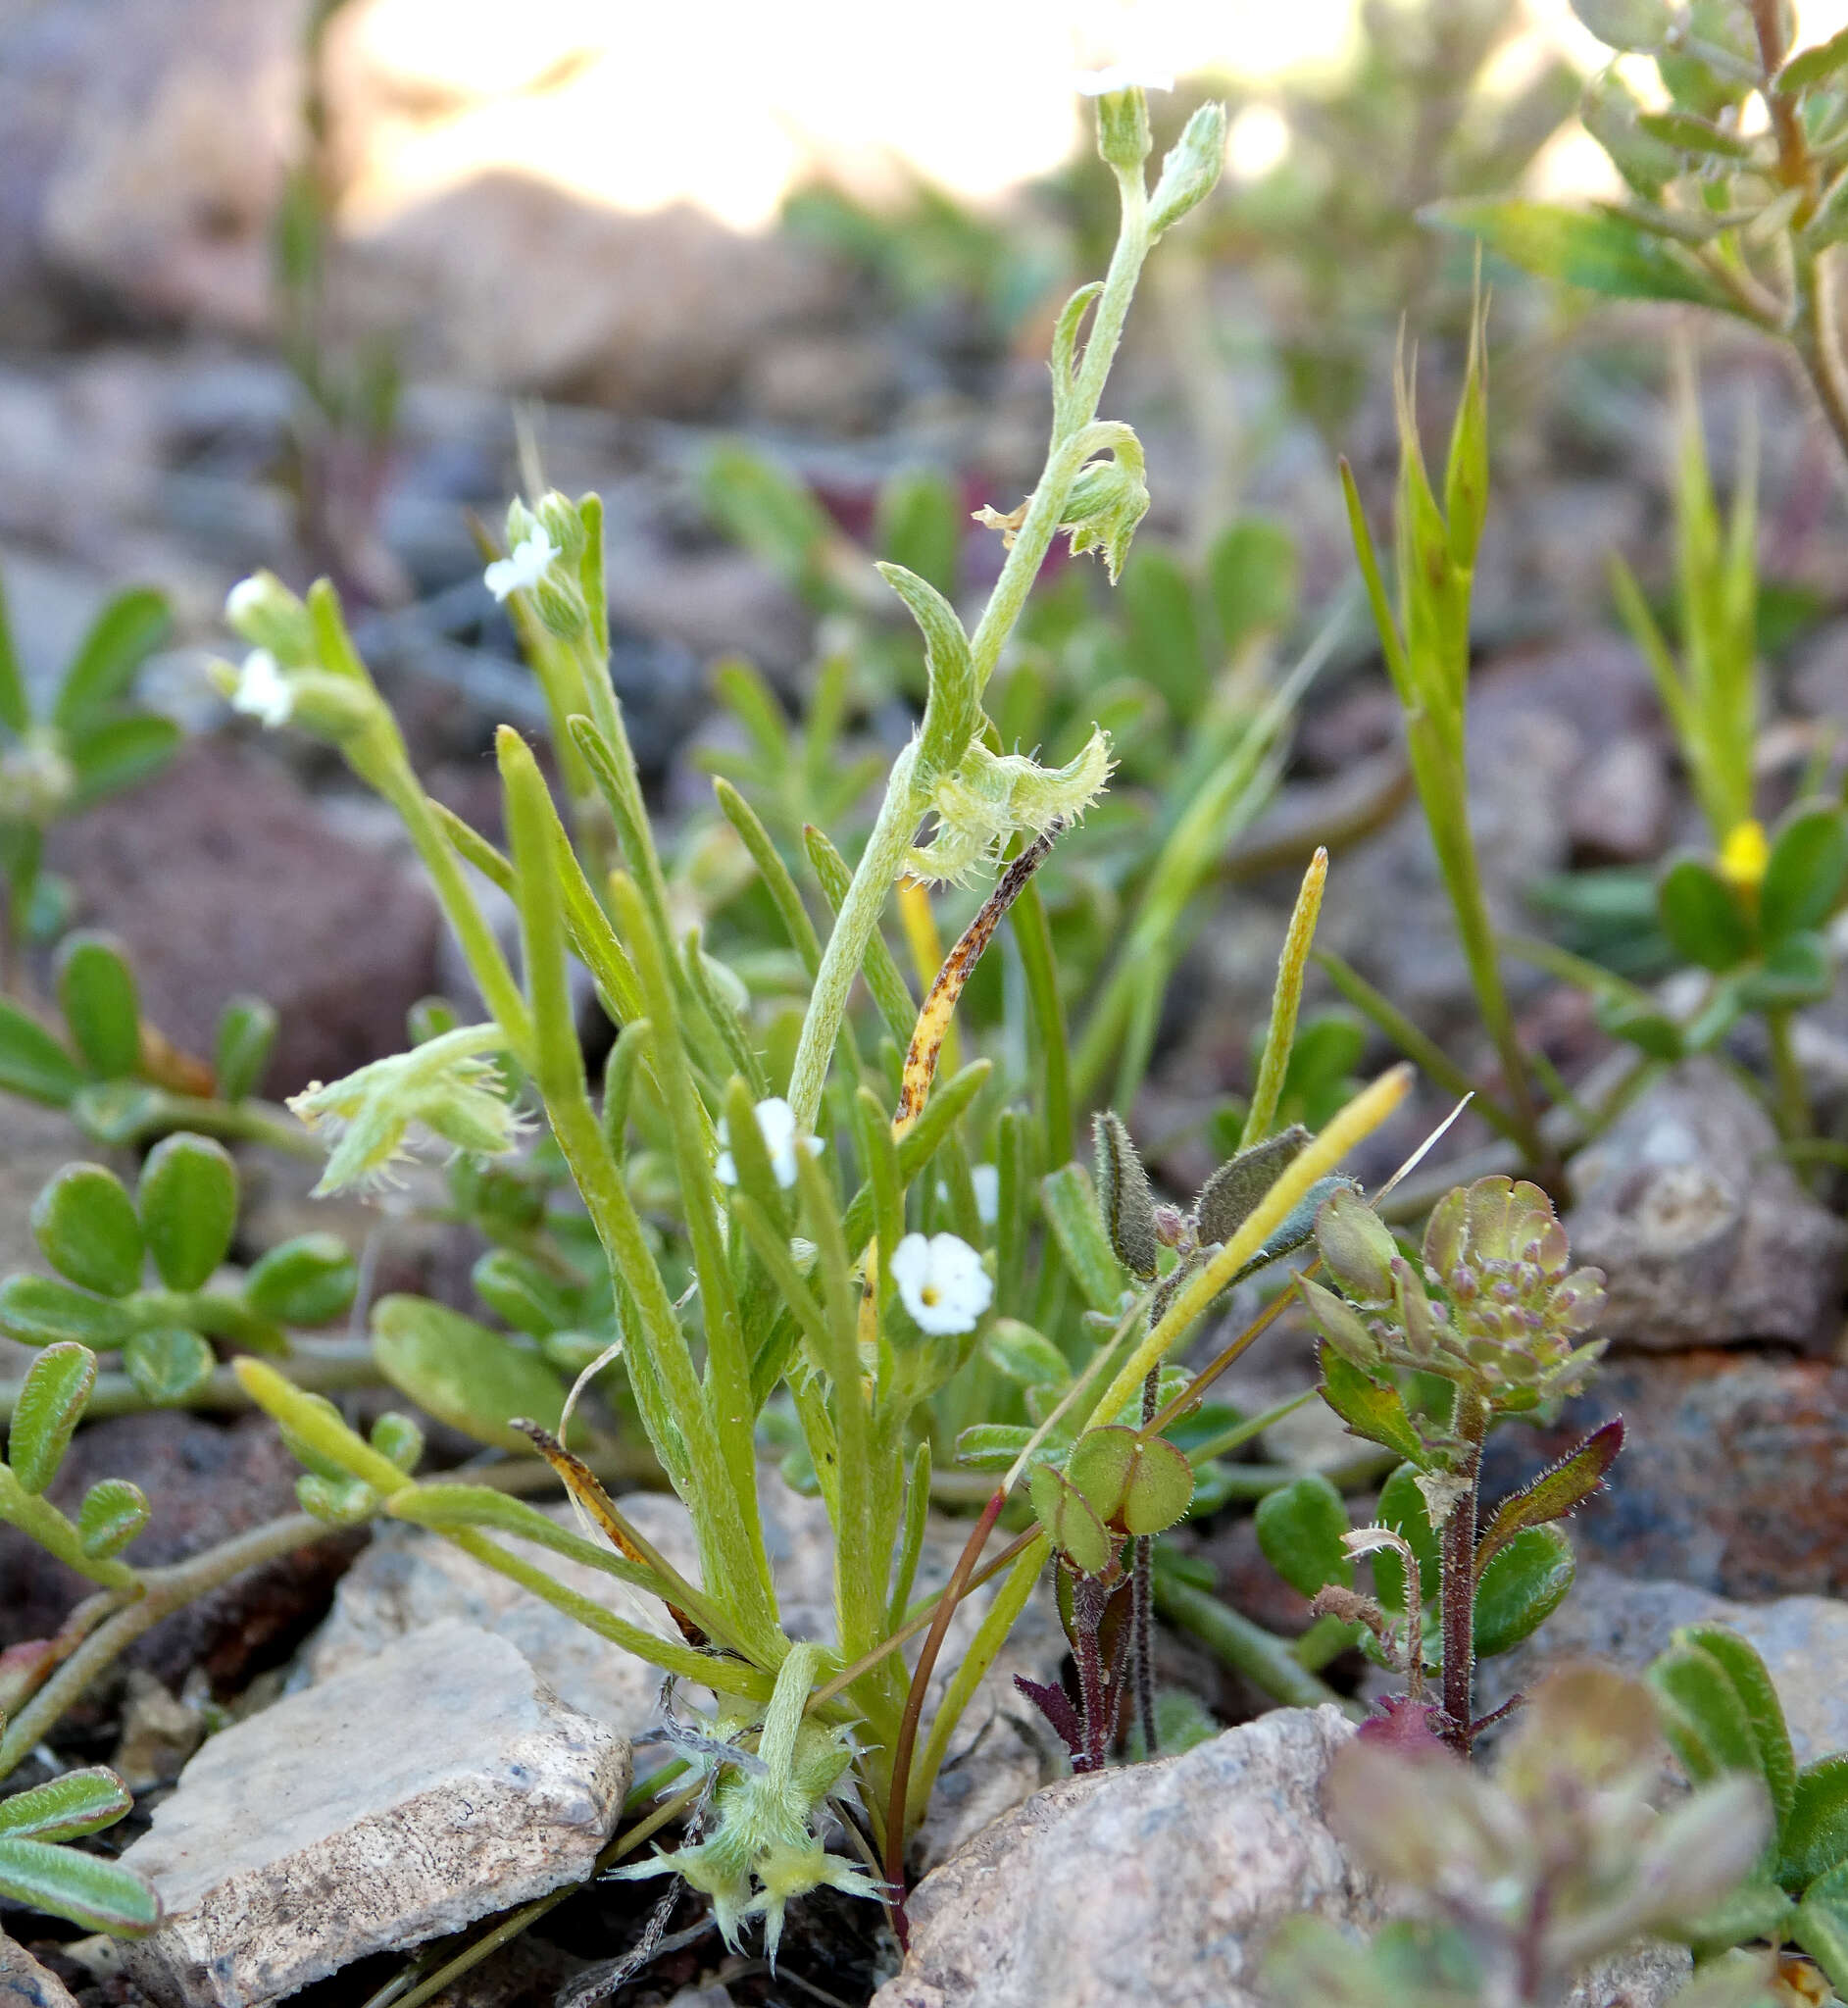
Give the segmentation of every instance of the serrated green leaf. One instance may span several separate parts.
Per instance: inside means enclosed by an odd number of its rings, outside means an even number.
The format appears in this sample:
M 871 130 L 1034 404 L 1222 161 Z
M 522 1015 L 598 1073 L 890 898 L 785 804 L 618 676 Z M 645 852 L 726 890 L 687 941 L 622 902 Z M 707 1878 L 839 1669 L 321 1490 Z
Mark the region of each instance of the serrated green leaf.
M 213 1349 L 200 1333 L 181 1327 L 160 1327 L 133 1332 L 122 1347 L 122 1366 L 138 1392 L 151 1406 L 175 1406 L 187 1400 L 210 1377 L 217 1363 Z
M 510 1427 L 514 1418 L 528 1418 L 557 1432 L 567 1392 L 561 1380 L 537 1354 L 447 1308 L 412 1295 L 389 1295 L 379 1301 L 372 1315 L 374 1356 L 386 1380 L 427 1412 L 480 1441 L 517 1451 L 530 1450 L 527 1438 Z
M 358 1267 L 349 1249 L 333 1234 L 316 1231 L 289 1239 L 265 1253 L 252 1268 L 244 1280 L 244 1302 L 261 1317 L 281 1326 L 322 1327 L 345 1315 L 354 1302 L 358 1283 Z
M 1342 1542 L 1350 1528 L 1345 1504 L 1336 1488 L 1323 1474 L 1309 1473 L 1260 1499 L 1254 1515 L 1254 1528 L 1261 1550 L 1274 1571 L 1301 1595 L 1312 1597 L 1329 1582 L 1351 1585 L 1355 1571 Z
M 74 1044 L 97 1077 L 107 1079 L 133 1076 L 140 1065 L 139 1005 L 134 976 L 119 943 L 106 935 L 81 931 L 68 936 L 60 947 L 55 965 L 59 1002 Z
M 1398 1389 L 1376 1382 L 1324 1341 L 1318 1350 L 1322 1376 L 1320 1393 L 1352 1433 L 1386 1448 L 1422 1468 L 1428 1463 L 1428 1457 Z
M 138 1486 L 125 1480 L 116 1478 L 101 1480 L 86 1492 L 80 1506 L 77 1521 L 79 1546 L 90 1560 L 108 1560 L 122 1551 L 145 1527 L 152 1511 L 146 1496 Z
M 112 1172 L 93 1164 L 77 1163 L 65 1166 L 40 1190 L 29 1214 L 34 1236 L 47 1261 L 68 1280 L 102 1296 L 124 1297 L 139 1286 L 145 1247 L 139 1220 L 127 1191 Z
M 1497 1507 L 1477 1540 L 1475 1566 L 1478 1575 L 1492 1558 L 1521 1529 L 1547 1524 L 1570 1516 L 1598 1488 L 1623 1446 L 1625 1427 L 1618 1418 L 1589 1434 L 1576 1447 Z
M 84 1074 L 65 1048 L 36 1022 L 12 1005 L 0 1001 L 0 1088 L 51 1106 L 66 1107 L 84 1081 Z
M 1628 220 L 1603 211 L 1576 211 L 1534 202 L 1463 200 L 1431 204 L 1420 213 L 1421 221 L 1438 227 L 1475 234 L 1491 250 L 1523 269 L 1559 281 L 1614 297 L 1684 301 L 1734 313 L 1737 305 L 1689 259 Z
M 133 1809 L 132 1795 L 118 1776 L 104 1767 L 69 1771 L 42 1784 L 0 1800 L 0 1835 L 55 1842 L 85 1835 L 112 1825 Z
M 1523 1530 L 1496 1554 L 1483 1572 L 1477 1587 L 1474 1615 L 1474 1641 L 1477 1657 L 1489 1657 L 1508 1651 L 1527 1637 L 1565 1598 L 1574 1578 L 1575 1562 L 1571 1542 L 1553 1526 Z
M 116 1862 L 75 1849 L 29 1838 L 0 1836 L 0 1893 L 28 1908 L 69 1920 L 87 1930 L 123 1935 L 141 1935 L 155 1929 L 161 1918 L 160 1901 L 148 1882 Z
M 1659 923 L 1674 951 L 1700 967 L 1719 972 L 1730 970 L 1753 953 L 1754 941 L 1751 924 L 1730 887 L 1705 859 L 1685 855 L 1669 866 L 1658 881 L 1657 899 Z
M 72 1339 L 99 1350 L 114 1350 L 132 1328 L 130 1319 L 117 1302 L 87 1294 L 57 1279 L 19 1273 L 0 1280 L 0 1333 L 26 1345 L 45 1346 Z
M 236 1168 L 227 1151 L 214 1139 L 181 1131 L 161 1141 L 145 1160 L 138 1185 L 137 1204 L 148 1248 L 163 1281 L 173 1290 L 190 1291 L 201 1287 L 226 1257 L 234 1233 L 239 1199 Z
M 79 732 L 99 719 L 125 694 L 142 663 L 164 642 L 172 625 L 167 598 L 150 588 L 133 588 L 119 595 L 103 608 L 66 672 L 54 705 L 52 722 L 69 734 Z
M 54 1479 L 93 1389 L 96 1376 L 96 1356 L 83 1344 L 68 1341 L 47 1346 L 33 1361 L 21 1387 L 10 1424 L 7 1458 L 15 1478 L 28 1494 L 39 1495 Z

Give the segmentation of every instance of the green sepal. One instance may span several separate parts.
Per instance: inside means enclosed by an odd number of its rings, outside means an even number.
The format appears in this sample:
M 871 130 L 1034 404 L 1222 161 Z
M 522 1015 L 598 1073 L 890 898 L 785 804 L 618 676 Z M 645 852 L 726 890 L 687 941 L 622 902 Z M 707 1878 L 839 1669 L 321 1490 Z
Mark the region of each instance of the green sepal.
M 187 1291 L 199 1289 L 226 1258 L 235 1229 L 239 1198 L 237 1172 L 227 1150 L 214 1139 L 181 1131 L 161 1141 L 145 1160 L 138 1185 L 137 1204 L 148 1248 L 163 1281 L 170 1289 Z
M 54 1479 L 93 1389 L 96 1377 L 96 1356 L 82 1344 L 67 1341 L 48 1346 L 35 1357 L 19 1391 L 10 1424 L 7 1456 L 12 1473 L 26 1493 L 40 1495 Z
M 65 1166 L 40 1189 L 29 1215 L 34 1237 L 45 1258 L 62 1277 L 82 1288 L 107 1297 L 125 1297 L 139 1286 L 145 1251 L 142 1229 L 132 1201 L 116 1174 L 94 1164 L 77 1163 Z
M 140 1054 L 140 1014 L 135 977 L 119 943 L 100 933 L 78 932 L 66 937 L 54 962 L 60 1006 L 74 1044 L 97 1078 L 108 1079 L 130 1077 L 138 1071 Z
M 1329 1582 L 1351 1587 L 1355 1569 L 1343 1543 L 1350 1525 L 1344 1501 L 1333 1483 L 1320 1473 L 1307 1473 L 1258 1501 L 1253 1524 L 1261 1551 L 1275 1572 L 1302 1596 L 1311 1597 Z

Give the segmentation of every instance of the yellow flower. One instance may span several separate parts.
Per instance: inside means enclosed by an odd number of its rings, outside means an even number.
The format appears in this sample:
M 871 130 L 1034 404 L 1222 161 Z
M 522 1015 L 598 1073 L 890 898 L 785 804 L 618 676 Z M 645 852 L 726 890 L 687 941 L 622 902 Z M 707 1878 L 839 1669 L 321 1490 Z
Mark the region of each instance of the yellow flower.
M 1755 892 L 1762 883 L 1769 861 L 1770 847 L 1762 825 L 1756 819 L 1746 819 L 1735 825 L 1727 834 L 1719 857 L 1719 872 L 1736 890 Z

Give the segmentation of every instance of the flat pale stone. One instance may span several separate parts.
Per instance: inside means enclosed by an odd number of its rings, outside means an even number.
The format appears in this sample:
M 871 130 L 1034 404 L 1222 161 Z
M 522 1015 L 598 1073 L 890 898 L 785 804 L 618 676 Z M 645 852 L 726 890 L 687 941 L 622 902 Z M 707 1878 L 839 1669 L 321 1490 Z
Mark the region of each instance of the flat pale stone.
M 374 1952 L 414 1945 L 586 1876 L 614 1826 L 632 1776 L 627 1740 L 556 1697 L 511 1642 L 452 1621 L 425 1628 L 352 1669 L 225 1731 L 206 1743 L 124 1860 L 152 1879 L 169 1912 L 162 1930 L 125 1954 L 131 1977 L 156 1999 L 189 2008 L 257 2008 Z
M 77 2008 L 75 1998 L 61 1981 L 4 1933 L 0 1933 L 0 2008 Z

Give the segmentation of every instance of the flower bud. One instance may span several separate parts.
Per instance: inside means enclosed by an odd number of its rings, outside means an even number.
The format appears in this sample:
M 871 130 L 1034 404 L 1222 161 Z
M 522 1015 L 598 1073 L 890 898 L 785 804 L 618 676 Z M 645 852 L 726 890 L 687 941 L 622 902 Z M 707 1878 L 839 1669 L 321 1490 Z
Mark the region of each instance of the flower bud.
M 225 601 L 225 620 L 233 630 L 257 649 L 267 650 L 283 668 L 313 665 L 318 655 L 311 619 L 306 605 L 272 573 L 263 570 L 233 585 Z
M 539 526 L 544 528 L 552 544 L 569 565 L 575 569 L 586 547 L 586 534 L 578 507 L 561 492 L 552 489 L 539 499 L 531 511 Z
M 1226 118 L 1224 106 L 1214 101 L 1198 108 L 1166 157 L 1152 199 L 1148 222 L 1151 237 L 1159 235 L 1210 195 L 1222 173 L 1225 149 Z
M 553 566 L 547 570 L 531 589 L 531 598 L 541 622 L 550 633 L 562 640 L 574 639 L 584 631 L 589 622 L 588 608 L 575 579 L 561 567 Z

